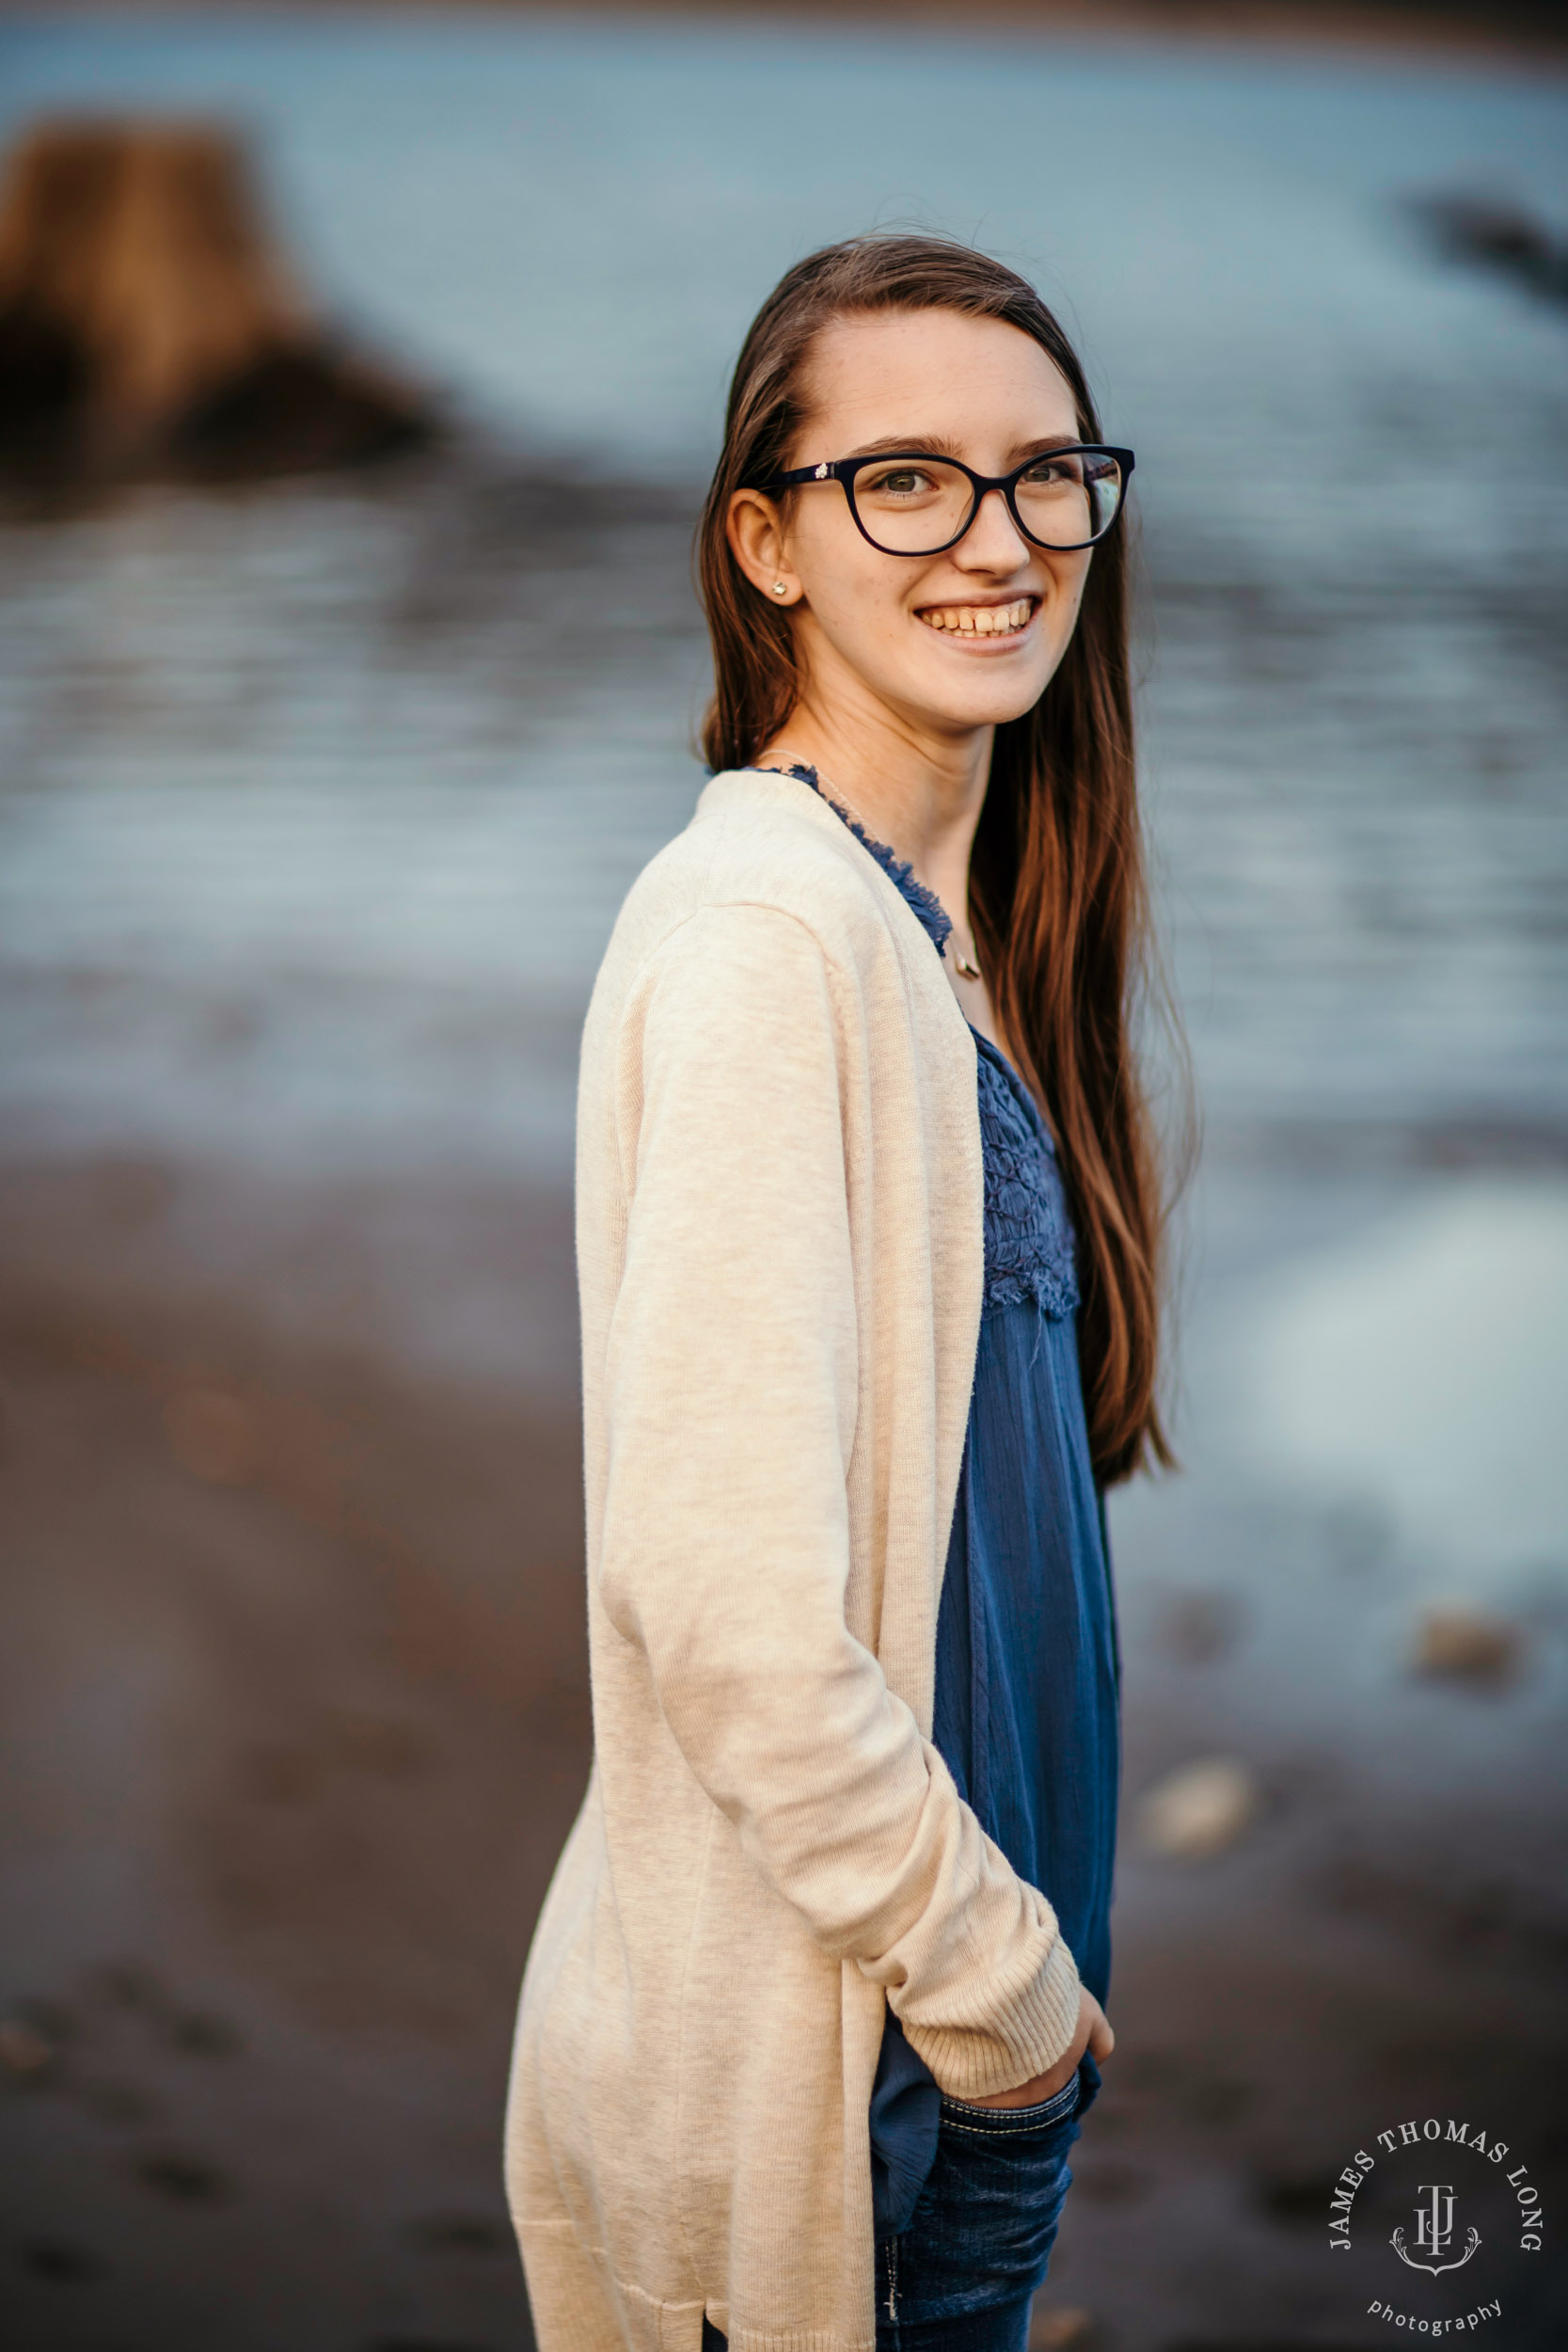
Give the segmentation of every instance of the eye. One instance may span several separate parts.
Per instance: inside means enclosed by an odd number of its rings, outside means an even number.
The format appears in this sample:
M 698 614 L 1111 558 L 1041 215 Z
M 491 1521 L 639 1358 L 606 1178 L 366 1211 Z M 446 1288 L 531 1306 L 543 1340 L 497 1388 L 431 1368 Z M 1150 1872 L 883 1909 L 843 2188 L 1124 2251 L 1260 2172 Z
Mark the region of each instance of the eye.
M 1037 487 L 1051 487 L 1081 483 L 1084 475 L 1084 463 L 1080 454 L 1053 454 L 1040 456 L 1021 477 L 1021 486 Z
M 863 480 L 862 487 L 875 496 L 897 499 L 911 499 L 929 494 L 936 485 L 932 475 L 926 468 L 911 465 L 901 465 L 874 471 Z

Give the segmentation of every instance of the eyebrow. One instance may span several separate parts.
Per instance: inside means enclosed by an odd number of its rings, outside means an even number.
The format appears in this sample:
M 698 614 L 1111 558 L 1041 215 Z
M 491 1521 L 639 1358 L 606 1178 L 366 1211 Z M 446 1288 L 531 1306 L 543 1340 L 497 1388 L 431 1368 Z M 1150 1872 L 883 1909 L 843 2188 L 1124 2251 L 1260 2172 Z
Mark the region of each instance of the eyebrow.
M 949 457 L 962 463 L 958 444 L 948 435 L 889 436 L 864 444 L 847 453 L 851 459 L 870 458 L 888 453 Z M 1037 437 L 1015 445 L 1012 453 L 1015 464 L 1050 450 L 1079 446 L 1078 435 L 1060 433 Z

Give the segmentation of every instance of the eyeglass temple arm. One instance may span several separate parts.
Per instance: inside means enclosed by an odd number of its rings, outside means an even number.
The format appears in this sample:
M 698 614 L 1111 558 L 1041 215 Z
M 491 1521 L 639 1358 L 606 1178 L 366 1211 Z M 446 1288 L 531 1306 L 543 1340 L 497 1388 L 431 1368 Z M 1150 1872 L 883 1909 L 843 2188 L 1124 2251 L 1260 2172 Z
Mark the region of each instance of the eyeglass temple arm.
M 810 481 L 832 479 L 842 479 L 858 466 L 874 461 L 864 459 L 824 462 L 816 465 L 790 469 L 743 486 L 765 492 L 800 485 Z
M 798 486 L 812 481 L 833 479 L 842 481 L 863 466 L 877 462 L 874 457 L 829 461 L 787 470 L 747 485 L 764 493 Z M 1056 452 L 1046 452 L 1041 454 L 1067 454 L 1083 451 L 1109 456 L 1118 461 L 1125 481 L 1134 469 L 1133 451 L 1106 444 L 1069 444 Z M 971 469 L 959 466 L 977 485 L 983 481 L 989 488 L 1000 488 L 1012 477 L 1006 476 L 992 478 L 976 476 Z M 911 451 L 911 456 L 921 454 Z

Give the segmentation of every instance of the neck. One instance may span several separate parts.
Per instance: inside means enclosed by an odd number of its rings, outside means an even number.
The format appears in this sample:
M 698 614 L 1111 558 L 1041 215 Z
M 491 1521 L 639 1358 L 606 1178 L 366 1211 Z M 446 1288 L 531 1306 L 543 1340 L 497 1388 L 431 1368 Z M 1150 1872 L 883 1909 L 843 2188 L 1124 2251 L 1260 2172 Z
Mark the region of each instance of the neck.
M 968 908 L 970 856 L 990 777 L 993 730 L 989 726 L 948 739 L 927 737 L 887 711 L 828 713 L 803 699 L 771 744 L 759 756 L 765 764 L 782 764 L 784 753 L 816 768 L 825 788 L 832 787 L 871 834 L 911 864 L 918 879 L 937 896 L 967 942 L 971 934 Z

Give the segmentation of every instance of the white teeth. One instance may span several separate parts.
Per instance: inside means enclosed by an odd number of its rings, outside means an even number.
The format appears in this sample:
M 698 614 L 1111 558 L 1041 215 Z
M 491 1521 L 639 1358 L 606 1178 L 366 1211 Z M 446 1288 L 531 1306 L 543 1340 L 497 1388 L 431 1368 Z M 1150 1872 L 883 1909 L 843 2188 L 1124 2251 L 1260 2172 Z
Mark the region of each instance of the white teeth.
M 930 609 L 919 615 L 927 624 L 934 628 L 969 635 L 1010 634 L 1021 630 L 1029 623 L 1033 609 L 1032 600 L 1026 597 L 1003 607 L 946 607 Z

